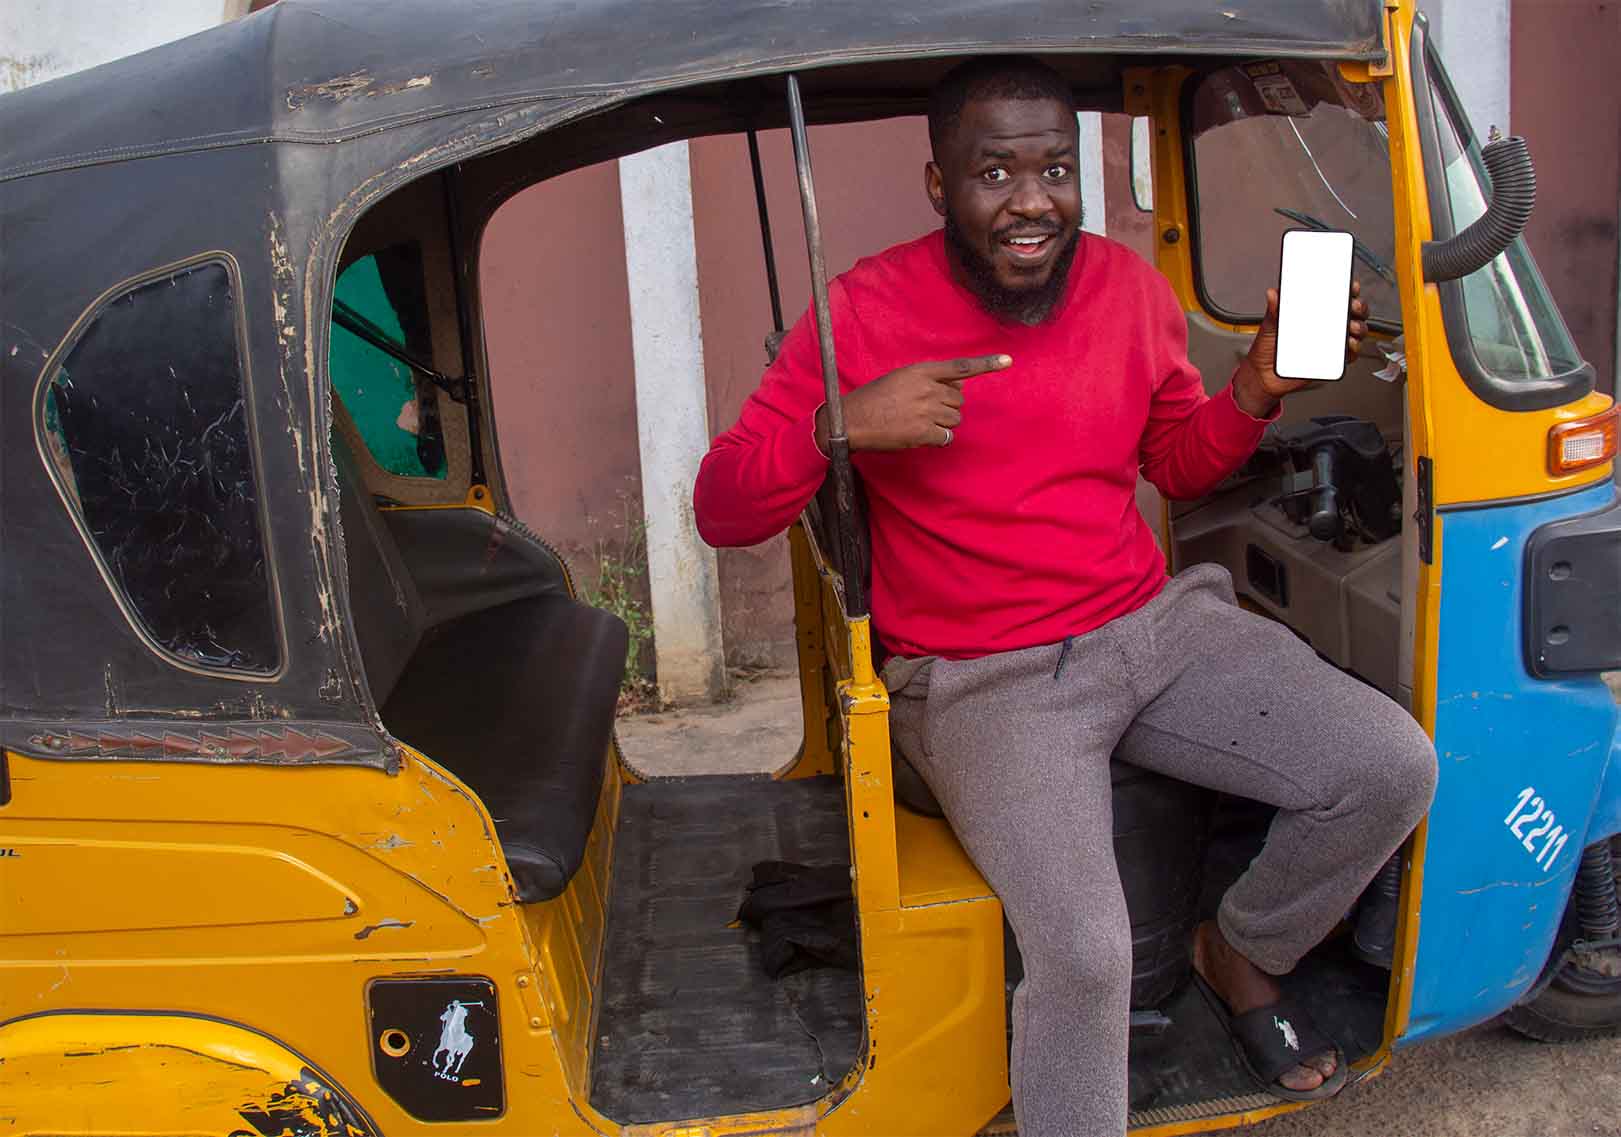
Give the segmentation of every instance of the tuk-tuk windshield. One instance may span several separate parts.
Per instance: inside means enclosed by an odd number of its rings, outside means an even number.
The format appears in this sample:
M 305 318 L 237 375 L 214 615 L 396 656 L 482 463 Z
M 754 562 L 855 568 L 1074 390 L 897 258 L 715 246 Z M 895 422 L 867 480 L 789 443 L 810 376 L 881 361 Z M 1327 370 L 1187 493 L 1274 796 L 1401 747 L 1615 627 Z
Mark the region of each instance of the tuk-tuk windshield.
M 1461 311 L 1447 311 L 1447 321 L 1462 320 L 1477 364 L 1493 378 L 1510 382 L 1566 375 L 1583 367 L 1583 361 L 1521 237 L 1486 266 L 1461 280 Z M 1461 232 L 1485 213 L 1491 187 L 1480 148 L 1436 56 L 1430 52 L 1427 63 L 1433 80 L 1417 97 L 1431 101 L 1437 151 L 1429 165 L 1431 172 L 1431 212 L 1437 240 Z
M 1333 64 L 1296 61 L 1263 61 L 1222 68 L 1194 79 L 1188 102 L 1196 208 L 1193 212 L 1200 291 L 1204 306 L 1214 315 L 1242 324 L 1259 320 L 1266 290 L 1276 282 L 1283 232 L 1296 228 L 1347 230 L 1355 236 L 1356 272 L 1376 323 L 1392 330 L 1401 323 L 1394 253 L 1394 213 L 1388 137 L 1380 86 L 1348 82 Z

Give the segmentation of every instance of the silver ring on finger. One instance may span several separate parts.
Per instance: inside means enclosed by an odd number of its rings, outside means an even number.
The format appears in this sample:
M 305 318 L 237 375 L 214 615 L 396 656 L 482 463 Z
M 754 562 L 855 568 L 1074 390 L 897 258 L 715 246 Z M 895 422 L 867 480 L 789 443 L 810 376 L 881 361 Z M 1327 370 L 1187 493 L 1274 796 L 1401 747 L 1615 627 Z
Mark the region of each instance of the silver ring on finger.
M 944 438 L 938 445 L 942 447 L 949 446 L 954 438 L 954 433 L 951 427 L 941 427 L 944 431 Z

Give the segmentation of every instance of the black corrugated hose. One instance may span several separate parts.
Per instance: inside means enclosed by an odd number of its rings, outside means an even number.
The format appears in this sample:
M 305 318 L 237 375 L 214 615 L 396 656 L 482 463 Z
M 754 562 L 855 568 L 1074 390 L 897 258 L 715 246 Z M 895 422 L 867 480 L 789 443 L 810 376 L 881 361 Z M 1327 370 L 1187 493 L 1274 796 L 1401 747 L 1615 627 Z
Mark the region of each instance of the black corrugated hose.
M 1536 193 L 1536 181 L 1533 165 L 1524 138 L 1514 136 L 1490 142 L 1481 153 L 1491 181 L 1491 197 L 1485 213 L 1461 233 L 1441 242 L 1425 242 L 1422 256 L 1425 281 L 1437 282 L 1457 279 L 1474 272 L 1498 256 L 1522 233 L 1533 211 Z

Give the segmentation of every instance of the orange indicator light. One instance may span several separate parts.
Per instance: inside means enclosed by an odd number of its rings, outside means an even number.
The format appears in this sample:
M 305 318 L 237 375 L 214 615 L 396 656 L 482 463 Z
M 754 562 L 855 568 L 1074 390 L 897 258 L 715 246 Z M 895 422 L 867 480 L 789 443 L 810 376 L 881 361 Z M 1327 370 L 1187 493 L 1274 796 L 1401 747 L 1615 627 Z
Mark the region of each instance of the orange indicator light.
M 1621 408 L 1613 405 L 1604 412 L 1588 418 L 1559 424 L 1549 430 L 1549 471 L 1555 476 L 1563 476 L 1610 461 L 1616 456 L 1618 418 L 1621 414 Z

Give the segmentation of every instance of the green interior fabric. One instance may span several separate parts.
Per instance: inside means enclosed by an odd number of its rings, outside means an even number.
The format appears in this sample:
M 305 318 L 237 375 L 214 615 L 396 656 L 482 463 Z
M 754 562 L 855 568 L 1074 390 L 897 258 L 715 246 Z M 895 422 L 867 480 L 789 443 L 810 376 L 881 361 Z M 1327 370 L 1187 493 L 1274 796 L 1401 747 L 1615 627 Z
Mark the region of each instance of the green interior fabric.
M 447 474 L 442 445 L 421 446 L 423 399 L 411 369 L 346 328 L 334 322 L 328 366 L 334 390 L 354 422 L 371 456 L 387 472 L 402 476 L 444 479 Z M 346 268 L 337 281 L 336 298 L 355 310 L 405 348 L 406 338 L 400 315 L 387 297 L 376 256 L 367 256 Z

